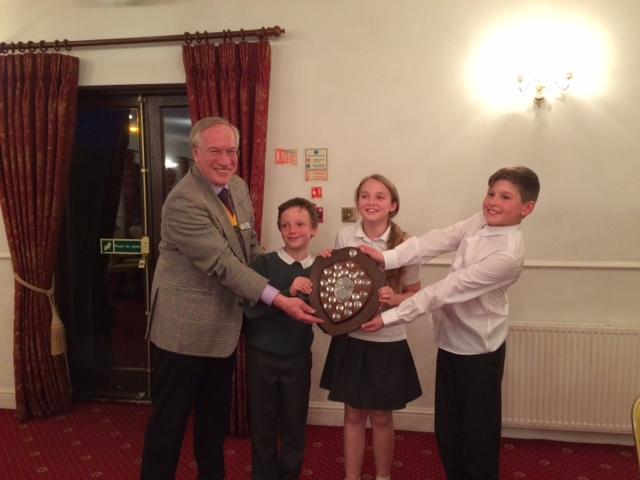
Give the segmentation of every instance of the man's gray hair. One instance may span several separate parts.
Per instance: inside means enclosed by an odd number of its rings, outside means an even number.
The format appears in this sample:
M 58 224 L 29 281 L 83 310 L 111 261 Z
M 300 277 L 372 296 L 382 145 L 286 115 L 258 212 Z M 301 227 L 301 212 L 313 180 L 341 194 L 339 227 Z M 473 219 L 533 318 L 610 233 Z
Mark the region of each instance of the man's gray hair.
M 193 126 L 189 137 L 189 141 L 192 148 L 198 147 L 200 142 L 200 136 L 203 131 L 218 125 L 224 125 L 230 127 L 234 134 L 236 142 L 236 148 L 239 148 L 240 137 L 240 133 L 238 129 L 226 119 L 221 117 L 206 117 L 201 119 Z

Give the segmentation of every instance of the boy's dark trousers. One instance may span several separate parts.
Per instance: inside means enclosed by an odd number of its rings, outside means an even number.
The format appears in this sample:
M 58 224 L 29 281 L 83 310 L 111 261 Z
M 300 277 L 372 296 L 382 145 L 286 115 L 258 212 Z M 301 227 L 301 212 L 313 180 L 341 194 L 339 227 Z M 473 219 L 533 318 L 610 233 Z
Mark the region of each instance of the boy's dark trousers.
M 506 345 L 502 344 L 495 352 L 475 355 L 457 355 L 439 348 L 437 358 L 435 404 L 435 434 L 442 461 L 448 480 L 498 480 L 501 426 L 501 386 L 504 369 Z
M 311 352 L 306 352 L 300 355 L 286 355 L 282 356 L 266 353 L 248 345 L 247 350 L 247 373 L 252 449 L 252 480 L 298 480 L 302 468 L 305 443 L 305 430 L 309 398 L 311 363 Z

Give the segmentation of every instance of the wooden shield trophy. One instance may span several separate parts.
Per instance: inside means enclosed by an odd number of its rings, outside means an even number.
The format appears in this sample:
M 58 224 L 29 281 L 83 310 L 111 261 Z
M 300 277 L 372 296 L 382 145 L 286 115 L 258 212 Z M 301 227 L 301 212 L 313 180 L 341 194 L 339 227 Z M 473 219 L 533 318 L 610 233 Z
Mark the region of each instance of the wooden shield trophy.
M 310 277 L 313 283 L 314 288 L 309 298 L 310 304 L 316 311 L 315 315 L 324 320 L 325 324 L 318 324 L 325 332 L 332 336 L 344 334 L 355 330 L 377 314 L 379 305 L 377 291 L 385 283 L 385 274 L 370 257 L 362 253 L 354 246 L 334 250 L 329 258 L 318 256 L 312 266 Z

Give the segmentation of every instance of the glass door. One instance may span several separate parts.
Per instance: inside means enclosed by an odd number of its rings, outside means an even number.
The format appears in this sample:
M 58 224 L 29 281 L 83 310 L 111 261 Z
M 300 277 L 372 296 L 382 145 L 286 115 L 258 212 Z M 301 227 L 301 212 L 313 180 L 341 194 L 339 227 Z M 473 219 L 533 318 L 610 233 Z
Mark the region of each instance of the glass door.
M 69 190 L 57 282 L 68 286 L 59 299 L 69 343 L 69 363 L 75 398 L 115 398 L 140 401 L 150 398 L 150 348 L 144 338 L 149 304 L 149 291 L 159 233 L 160 210 L 166 194 L 188 166 L 190 154 L 182 152 L 183 144 L 187 146 L 190 124 L 182 126 L 187 101 L 185 95 L 106 93 L 93 91 L 79 97 L 76 141 L 70 169 Z M 161 107 L 168 97 L 175 105 L 165 112 Z

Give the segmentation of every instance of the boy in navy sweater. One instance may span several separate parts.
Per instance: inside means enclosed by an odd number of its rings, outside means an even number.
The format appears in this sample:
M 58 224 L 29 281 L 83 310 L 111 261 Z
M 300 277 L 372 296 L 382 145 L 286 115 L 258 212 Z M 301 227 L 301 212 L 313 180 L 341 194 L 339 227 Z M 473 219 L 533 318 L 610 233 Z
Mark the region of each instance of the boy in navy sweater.
M 252 480 L 293 480 L 299 478 L 302 466 L 305 440 L 305 430 L 309 397 L 311 365 L 312 326 L 296 321 L 276 308 L 260 303 L 245 309 L 245 335 L 247 343 L 247 374 L 249 394 L 249 408 L 252 444 Z M 269 283 L 288 296 L 311 293 L 312 285 L 308 278 L 313 260 L 308 251 L 310 240 L 317 234 L 318 218 L 314 203 L 302 198 L 293 198 L 278 206 L 278 226 L 285 246 L 274 252 L 257 257 L 251 265 L 254 270 L 269 279 Z

